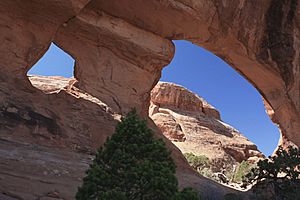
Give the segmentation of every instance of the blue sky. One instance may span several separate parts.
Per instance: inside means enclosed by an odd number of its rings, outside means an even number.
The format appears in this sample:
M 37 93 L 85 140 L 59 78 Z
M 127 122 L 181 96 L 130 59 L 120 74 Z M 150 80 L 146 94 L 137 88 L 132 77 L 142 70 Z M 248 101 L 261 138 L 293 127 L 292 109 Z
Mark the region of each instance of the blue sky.
M 52 43 L 49 49 L 41 59 L 29 70 L 28 74 L 35 74 L 49 76 L 59 76 L 68 77 L 68 78 L 73 76 L 74 60 L 70 55 L 66 53 L 54 44 Z
M 179 84 L 187 88 L 205 99 L 220 111 L 222 120 L 236 128 L 241 132 L 249 139 L 256 144 L 261 151 L 266 155 L 272 154 L 277 145 L 279 138 L 279 133 L 278 129 L 271 121 L 267 115 L 260 95 L 256 89 L 247 81 L 234 70 L 218 57 L 202 48 L 185 41 L 175 41 L 176 51 L 174 58 L 168 67 L 164 68 L 161 80 Z M 28 72 L 28 74 L 51 75 L 57 75 L 67 77 L 73 76 L 73 71 L 74 61 L 70 56 L 54 45 L 51 45 L 51 47 L 38 63 Z

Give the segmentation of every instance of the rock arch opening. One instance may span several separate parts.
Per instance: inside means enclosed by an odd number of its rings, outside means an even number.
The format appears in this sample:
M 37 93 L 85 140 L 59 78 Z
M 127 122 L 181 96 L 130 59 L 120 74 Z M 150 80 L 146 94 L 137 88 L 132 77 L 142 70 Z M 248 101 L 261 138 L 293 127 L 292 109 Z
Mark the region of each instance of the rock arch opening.
M 29 79 L 33 86 L 45 92 L 50 93 L 57 91 L 61 88 L 65 87 L 69 84 L 70 78 L 75 80 L 73 76 L 74 72 L 74 68 L 75 60 L 67 53 L 55 44 L 52 42 L 48 50 L 38 62 L 34 65 L 32 67 L 27 73 Z
M 234 166 L 235 162 L 241 163 L 244 159 L 255 163 L 255 159 L 263 156 L 260 151 L 267 156 L 271 155 L 278 144 L 280 135 L 278 127 L 272 122 L 266 112 L 262 97 L 256 89 L 243 77 L 239 74 L 221 59 L 204 49 L 189 42 L 183 41 L 174 41 L 176 48 L 175 56 L 169 66 L 164 68 L 159 84 L 152 90 L 150 112 L 150 116 L 166 136 L 184 153 L 192 153 L 196 155 L 202 155 L 213 159 L 220 168 L 226 168 L 226 162 Z M 176 84 L 169 84 L 166 82 L 171 82 Z
M 54 76 L 60 76 L 68 78 L 72 77 L 74 72 L 74 66 L 75 60 L 67 53 L 55 44 L 53 43 L 52 42 L 48 50 L 38 62 L 34 65 L 31 68 L 27 73 L 29 75 Z

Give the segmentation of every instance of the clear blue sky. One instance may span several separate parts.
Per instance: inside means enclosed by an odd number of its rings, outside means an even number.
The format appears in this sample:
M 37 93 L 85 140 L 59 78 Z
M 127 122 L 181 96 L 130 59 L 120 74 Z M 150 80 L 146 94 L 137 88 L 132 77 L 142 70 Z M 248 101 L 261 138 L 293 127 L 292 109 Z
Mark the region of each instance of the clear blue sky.
M 54 44 L 52 43 L 49 49 L 41 59 L 29 70 L 28 74 L 33 74 L 49 76 L 59 76 L 68 77 L 68 78 L 73 76 L 74 63 L 74 59 L 68 54 L 66 53 Z
M 261 151 L 266 155 L 272 154 L 277 145 L 279 138 L 279 133 L 278 129 L 271 121 L 267 115 L 260 95 L 256 89 L 247 81 L 223 61 L 221 59 L 204 49 L 184 41 L 175 41 L 176 51 L 175 56 L 170 65 L 164 68 L 161 80 L 176 83 L 181 85 L 196 93 L 205 99 L 220 111 L 222 120 L 231 125 L 240 131 L 249 139 L 256 144 Z M 50 49 L 43 57 L 29 72 L 29 74 L 50 75 L 57 75 L 67 77 L 73 76 L 73 72 L 74 60 L 67 54 L 54 45 L 51 45 Z

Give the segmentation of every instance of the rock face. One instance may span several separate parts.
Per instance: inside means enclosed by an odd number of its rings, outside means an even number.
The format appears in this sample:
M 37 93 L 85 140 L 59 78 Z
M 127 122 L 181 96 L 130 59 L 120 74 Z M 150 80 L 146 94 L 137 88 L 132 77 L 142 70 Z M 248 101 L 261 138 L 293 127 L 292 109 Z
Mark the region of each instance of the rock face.
M 105 141 L 106 137 L 113 133 L 116 124 L 119 120 L 121 116 L 113 111 L 114 110 L 97 98 L 77 88 L 75 78 L 70 79 L 61 77 L 29 76 L 29 79 L 32 85 L 32 92 L 26 96 L 28 91 L 18 90 L 18 93 L 13 90 L 8 91 L 3 88 L 0 90 L 6 94 L 12 94 L 18 97 L 18 100 L 14 99 L 10 99 L 9 103 L 1 107 L 1 119 L 0 123 L 1 127 L 0 144 L 1 153 L 0 160 L 0 188 L 1 200 L 20 199 L 30 200 L 35 199 L 41 199 L 56 196 L 57 199 L 73 199 L 77 188 L 80 184 L 85 171 L 92 158 L 91 154 Z M 215 188 L 215 183 L 211 180 L 200 177 L 184 164 L 185 160 L 178 150 L 170 143 L 166 140 L 167 146 L 173 151 L 174 157 L 178 163 L 177 176 L 182 180 L 181 185 L 198 185 L 197 187 L 205 183 L 208 187 Z M 217 186 L 220 190 L 220 194 L 227 192 L 233 191 L 222 186 Z M 28 100 L 39 102 L 32 107 L 22 107 L 22 105 L 31 105 Z M 149 126 L 155 130 L 155 126 L 153 122 L 149 120 Z M 161 138 L 162 134 L 157 129 L 157 136 Z M 39 105 L 44 105 L 41 109 Z
M 147 3 L 141 0 L 127 1 L 129 0 L 115 0 L 107 1 L 101 0 L 93 5 L 109 14 L 124 19 L 132 24 L 156 34 L 160 35 L 165 38 L 190 41 L 197 45 L 201 46 L 214 53 L 223 59 L 253 84 L 267 101 L 274 112 L 272 119 L 274 123 L 278 124 L 282 132 L 283 138 L 291 141 L 300 147 L 300 69 L 300 47 L 300 26 L 300 5 L 298 1 L 294 0 L 285 0 L 283 1 L 271 0 L 262 1 L 258 0 L 251 1 L 237 0 L 216 0 L 210 1 L 186 0 L 147 1 Z
M 30 200 L 37 199 L 44 200 L 73 199 L 82 177 L 90 162 L 91 162 L 92 156 L 81 153 L 70 152 L 52 148 L 39 146 L 34 144 L 13 141 L 2 139 L 0 141 L 1 152 L 0 157 L 0 166 L 1 170 L 0 175 L 1 179 L 0 184 L 1 188 L 0 197 L 1 200 L 15 200 L 26 199 Z
M 32 145 L 42 145 L 54 149 L 58 148 L 62 151 L 75 151 L 89 152 L 103 143 L 106 137 L 111 134 L 119 116 L 125 113 L 134 106 L 147 118 L 151 90 L 159 80 L 162 68 L 171 61 L 174 53 L 174 47 L 171 40 L 178 39 L 188 40 L 211 51 L 222 58 L 252 83 L 260 92 L 272 110 L 272 120 L 279 125 L 282 133 L 282 142 L 289 140 L 300 147 L 300 101 L 299 38 L 300 6 L 297 0 L 267 0 L 263 1 L 225 0 L 200 1 L 196 0 L 166 0 L 162 1 L 148 0 L 46 0 L 42 1 L 36 0 L 17 1 L 0 0 L 0 138 L 15 142 L 26 142 Z M 76 60 L 74 76 L 77 82 L 71 83 L 74 88 L 70 93 L 63 89 L 58 93 L 46 94 L 34 88 L 28 80 L 26 73 L 43 55 L 49 47 L 53 41 Z M 222 199 L 224 194 L 233 191 L 197 175 L 191 170 L 181 154 L 174 145 L 166 141 L 178 165 L 177 174 L 181 186 L 193 186 L 211 199 Z M 8 179 L 13 180 L 13 173 L 4 179 L 0 179 L 0 192 L 28 200 L 23 194 L 21 188 L 26 187 L 26 191 L 32 191 L 29 181 L 21 183 L 16 182 L 14 189 L 5 188 Z M 52 192 L 45 190 L 32 192 L 36 198 L 43 197 L 42 193 Z M 147 119 L 159 138 L 161 134 L 150 119 Z
M 151 103 L 162 107 L 174 109 L 174 110 L 185 111 L 195 113 L 202 113 L 209 117 L 211 117 L 220 120 L 220 113 L 214 107 L 209 104 L 203 99 L 190 91 L 178 85 L 170 83 L 159 82 L 151 91 Z
M 196 155 L 204 155 L 215 162 L 222 163 L 227 166 L 232 166 L 244 160 L 253 160 L 264 157 L 257 147 L 239 132 L 227 124 L 221 121 L 219 112 L 212 106 L 199 96 L 180 86 L 172 83 L 160 82 L 153 88 L 151 95 L 151 103 L 149 111 L 149 115 L 165 136 L 173 142 L 183 153 L 187 153 L 191 152 Z
M 77 188 L 78 187 L 91 159 L 90 153 L 100 146 L 95 144 L 104 142 L 106 137 L 114 131 L 114 127 L 120 115 L 113 113 L 110 108 L 98 99 L 81 91 L 73 86 L 74 79 L 68 79 L 56 77 L 29 77 L 35 87 L 42 89 L 42 91 L 31 86 L 31 90 L 26 90 L 23 85 L 16 85 L 12 87 L 5 82 L 1 82 L 0 131 L 0 195 L 1 200 L 18 199 L 30 200 L 35 199 L 41 199 L 52 196 L 56 194 L 57 199 L 73 199 Z

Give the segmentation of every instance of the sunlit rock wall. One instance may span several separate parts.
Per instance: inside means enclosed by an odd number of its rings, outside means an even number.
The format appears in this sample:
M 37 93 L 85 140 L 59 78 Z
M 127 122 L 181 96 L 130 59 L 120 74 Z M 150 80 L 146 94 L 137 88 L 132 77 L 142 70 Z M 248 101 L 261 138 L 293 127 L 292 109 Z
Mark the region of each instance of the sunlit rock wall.
M 147 116 L 151 90 L 159 79 L 162 68 L 171 61 L 174 53 L 173 39 L 184 39 L 206 48 L 222 58 L 252 83 L 260 92 L 274 112 L 272 120 L 279 125 L 283 137 L 300 146 L 300 113 L 299 38 L 299 5 L 297 0 L 268 0 L 264 1 L 224 0 L 203 1 L 193 0 L 167 0 L 161 1 L 147 0 L 54 0 L 31 0 L 21 1 L 1 0 L 0 6 L 0 126 L 2 150 L 7 152 L 0 155 L 10 155 L 0 160 L 0 174 L 6 178 L 0 178 L 0 189 L 2 193 L 13 198 L 29 199 L 40 198 L 56 190 L 61 198 L 72 199 L 78 182 L 65 185 L 64 174 L 59 175 L 62 179 L 58 183 L 51 172 L 40 178 L 40 172 L 33 173 L 31 178 L 23 179 L 27 171 L 10 164 L 12 157 L 5 141 L 14 143 L 17 150 L 20 144 L 48 146 L 50 150 L 58 148 L 62 151 L 82 152 L 86 155 L 104 142 L 106 137 L 112 133 L 120 114 L 126 113 L 130 108 L 135 107 L 146 117 Z M 58 93 L 46 94 L 32 86 L 26 76 L 27 71 L 40 59 L 50 46 L 51 42 L 55 43 L 75 59 L 75 80 L 71 87 L 82 95 L 64 90 Z M 167 142 L 168 147 L 173 150 L 173 155 L 178 166 L 177 173 L 180 185 L 194 187 L 213 200 L 223 198 L 223 194 L 231 190 L 196 175 L 188 166 L 181 154 L 172 144 Z M 38 162 L 25 169 L 42 167 L 42 162 Z M 35 190 L 33 184 L 36 180 L 40 185 L 41 190 Z M 155 129 L 158 136 L 161 135 L 149 118 L 149 124 Z M 79 173 L 73 178 L 78 180 L 83 174 Z M 29 163 L 29 158 L 25 157 L 22 162 Z M 55 171 L 55 165 L 47 165 L 47 158 L 44 165 L 51 166 Z M 16 166 L 22 165 L 21 161 Z

